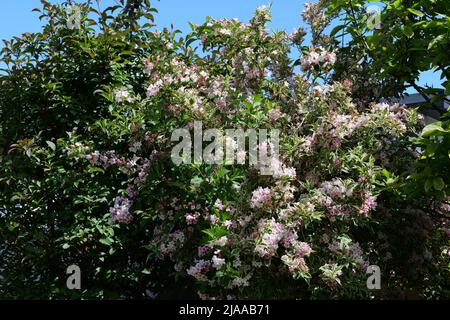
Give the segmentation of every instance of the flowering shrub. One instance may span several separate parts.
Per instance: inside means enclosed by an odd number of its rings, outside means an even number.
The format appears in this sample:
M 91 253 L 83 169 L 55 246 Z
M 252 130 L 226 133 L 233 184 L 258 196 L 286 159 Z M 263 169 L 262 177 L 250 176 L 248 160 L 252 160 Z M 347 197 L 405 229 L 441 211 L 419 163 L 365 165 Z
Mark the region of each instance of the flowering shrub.
M 64 26 L 64 6 L 45 4 L 45 16 L 50 20 L 43 32 L 14 40 L 3 49 L 2 58 L 12 68 L 1 78 L 4 89 L 0 94 L 2 144 L 0 213 L 2 249 L 0 294 L 8 297 L 146 297 L 172 298 L 180 296 L 206 299 L 287 298 L 382 298 L 408 294 L 441 298 L 448 294 L 448 226 L 443 218 L 431 216 L 430 206 L 439 204 L 428 195 L 407 200 L 399 187 L 418 158 L 409 138 L 420 129 L 420 115 L 404 106 L 373 102 L 361 107 L 353 103 L 346 83 L 332 82 L 333 65 L 339 57 L 330 43 L 303 46 L 304 31 L 270 33 L 266 27 L 271 15 L 268 7 L 259 7 L 248 24 L 229 19 L 208 20 L 181 39 L 175 31 L 148 31 L 148 26 L 136 27 L 140 18 L 151 19 L 153 10 L 146 1 L 134 1 L 139 6 L 130 8 L 131 1 L 120 8 L 107 8 L 105 12 L 120 11 L 113 16 L 81 20 L 81 30 L 67 30 Z M 202 121 L 203 128 L 279 129 L 280 159 L 271 158 L 274 175 L 261 175 L 256 167 L 245 164 L 174 164 L 169 157 L 174 146 L 170 136 L 176 128 L 194 129 L 194 121 Z M 75 262 L 83 272 L 83 289 L 79 292 L 65 290 L 65 268 Z M 381 266 L 383 289 L 378 292 L 368 290 L 366 270 L 370 263 Z M 309 3 L 304 14 L 318 38 L 326 17 Z M 299 48 L 299 61 L 292 61 L 290 53 Z M 83 10 L 94 12 L 87 3 Z M 101 31 L 90 28 L 95 23 Z

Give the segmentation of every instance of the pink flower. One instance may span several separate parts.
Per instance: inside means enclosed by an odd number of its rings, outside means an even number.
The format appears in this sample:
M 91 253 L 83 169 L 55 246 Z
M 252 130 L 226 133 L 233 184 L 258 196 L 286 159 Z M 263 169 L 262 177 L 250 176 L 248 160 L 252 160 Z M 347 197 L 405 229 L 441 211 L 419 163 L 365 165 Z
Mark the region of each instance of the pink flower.
M 269 205 L 272 197 L 273 193 L 270 188 L 266 188 L 258 187 L 254 192 L 253 190 L 252 197 L 250 203 L 250 204 L 252 208 L 261 208 L 265 205 Z
M 327 64 L 333 65 L 336 61 L 336 54 L 332 52 L 324 51 L 322 51 L 320 58 L 321 62 L 323 62 Z
M 160 90 L 162 86 L 162 80 L 158 80 L 156 83 L 150 85 L 147 89 L 147 96 L 150 97 L 155 96 Z
M 94 166 L 98 164 L 99 159 L 100 155 L 99 151 L 95 151 L 88 155 L 86 155 L 86 159 Z
M 310 52 L 309 56 L 306 57 L 308 58 L 306 58 L 310 64 L 316 64 L 320 61 L 320 57 L 318 53 L 314 52 Z
M 281 258 L 282 262 L 286 265 L 287 265 L 290 272 L 301 271 L 306 272 L 310 271 L 306 264 L 304 259 L 303 258 L 294 256 L 294 257 L 287 255 L 283 255 Z
M 210 248 L 207 246 L 199 246 L 197 250 L 198 250 L 198 256 L 201 257 L 205 255 L 209 252 Z
M 225 264 L 225 259 L 217 257 L 215 254 L 212 258 L 212 266 L 216 269 L 218 270 L 219 269 Z
M 225 210 L 223 209 L 225 208 L 220 199 L 217 199 L 215 202 L 214 207 L 219 211 Z
M 303 258 L 303 257 L 308 256 L 311 254 L 312 250 L 308 243 L 304 242 L 300 242 L 295 245 L 296 249 L 295 256 Z
M 122 196 L 119 196 L 115 198 L 115 202 L 114 206 L 110 209 L 110 216 L 109 220 L 110 224 L 111 224 L 117 221 L 121 223 L 128 224 L 132 219 L 132 217 L 129 211 L 131 206 L 132 206 L 132 201 L 129 199 Z
M 351 196 L 353 192 L 351 188 L 347 188 L 340 179 L 333 179 L 335 180 L 323 182 L 318 190 L 327 195 L 333 198 L 334 199 L 339 199 L 345 197 L 349 197 Z
M 219 218 L 216 215 L 212 214 L 208 216 L 208 218 L 211 223 L 212 225 L 213 223 L 213 225 L 217 223 L 218 220 L 219 222 Z
M 371 210 L 375 209 L 377 205 L 376 198 L 376 197 L 367 192 L 364 195 L 364 199 L 362 204 L 359 210 L 361 214 L 368 214 Z
M 283 178 L 281 177 L 289 178 L 291 179 L 296 177 L 296 172 L 295 168 L 291 167 L 286 167 L 280 160 L 275 157 L 270 157 L 268 160 L 268 166 L 270 169 L 271 173 L 274 178 Z
M 227 229 L 229 229 L 233 226 L 233 222 L 229 220 L 225 220 L 223 224 Z
M 277 250 L 279 246 L 279 242 L 284 238 L 285 234 L 285 229 L 283 225 L 276 222 L 273 218 L 270 220 L 259 220 L 258 227 L 259 239 L 255 248 L 255 251 L 259 256 L 269 258 L 275 255 Z
M 284 115 L 280 110 L 279 108 L 275 108 L 268 111 L 269 120 L 270 118 L 273 121 L 275 121 L 282 117 Z
M 343 214 L 343 213 L 340 206 L 336 206 L 328 208 L 328 212 L 330 216 L 342 216 Z
M 198 219 L 199 215 L 198 213 L 193 213 L 195 214 L 187 214 L 185 218 L 186 218 L 186 222 L 189 226 L 190 225 L 196 224 Z
M 141 148 L 142 147 L 142 143 L 138 141 L 130 145 L 129 150 L 129 151 L 133 153 L 137 153 Z
M 283 167 L 283 172 L 282 176 L 290 178 L 295 178 L 296 176 L 296 172 L 295 168 L 291 167 L 285 167 L 284 169 Z
M 148 75 L 152 75 L 151 74 L 154 68 L 154 65 L 147 59 L 145 59 L 144 62 L 144 73 Z
M 297 234 L 293 232 L 289 232 L 288 234 L 284 236 L 283 243 L 283 245 L 287 248 L 296 243 L 297 238 L 298 238 Z
M 315 199 L 323 206 L 328 208 L 329 207 L 333 204 L 333 199 L 328 196 L 324 194 L 322 194 L 315 196 Z
M 313 93 L 316 94 L 320 95 L 321 94 L 324 92 L 323 88 L 320 86 L 315 86 L 312 90 Z
M 207 278 L 202 272 L 208 270 L 210 266 L 210 262 L 208 262 L 204 260 L 198 260 L 196 264 L 188 269 L 186 270 L 188 275 L 190 275 L 194 277 L 198 280 L 202 280 L 206 282 Z
M 228 238 L 225 236 L 224 236 L 213 242 L 214 245 L 222 247 L 226 245 L 228 241 Z
M 336 138 L 331 141 L 330 149 L 335 150 L 336 150 L 340 147 L 342 143 L 341 139 L 337 138 Z
M 132 102 L 133 100 L 129 92 L 126 88 L 121 88 L 123 89 L 116 90 L 115 89 L 114 94 L 116 102 Z
M 219 32 L 220 34 L 225 35 L 231 35 L 231 30 L 223 28 L 224 29 L 220 29 Z

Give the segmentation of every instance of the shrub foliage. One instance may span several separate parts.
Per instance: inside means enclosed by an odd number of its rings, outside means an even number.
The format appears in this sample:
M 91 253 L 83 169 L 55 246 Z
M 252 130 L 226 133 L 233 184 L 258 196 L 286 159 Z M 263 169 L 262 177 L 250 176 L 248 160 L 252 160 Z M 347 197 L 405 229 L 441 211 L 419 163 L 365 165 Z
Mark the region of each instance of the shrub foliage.
M 121 1 L 119 5 L 100 10 L 88 0 L 71 10 L 71 1 L 58 5 L 42 1 L 41 18 L 47 22 L 40 33 L 28 33 L 5 42 L 0 58 L 6 67 L 1 75 L 0 110 L 0 296 L 6 298 L 182 298 L 293 299 L 341 298 L 448 297 L 448 178 L 434 178 L 425 185 L 439 191 L 439 198 L 428 192 L 414 192 L 421 183 L 417 168 L 424 165 L 413 141 L 421 130 L 421 118 L 415 110 L 397 104 L 377 103 L 354 103 L 348 81 L 334 81 L 331 75 L 341 52 L 322 34 L 326 16 L 314 5 L 307 6 L 304 16 L 316 37 L 312 46 L 304 44 L 305 31 L 300 28 L 291 34 L 267 31 L 266 26 L 271 17 L 269 7 L 259 7 L 249 22 L 209 19 L 185 35 L 176 30 L 156 30 L 152 24 L 155 11 L 147 0 Z M 280 133 L 280 161 L 273 161 L 274 176 L 264 176 L 250 164 L 173 164 L 171 133 L 180 127 L 193 131 L 194 121 L 201 121 L 204 129 L 278 129 Z M 66 289 L 66 267 L 76 263 L 82 271 L 82 290 Z M 378 265 L 382 272 L 382 290 L 370 291 L 366 285 L 368 265 Z M 438 125 L 424 137 L 448 132 L 448 127 Z M 79 26 L 69 27 L 75 9 L 80 13 Z M 440 148 L 426 150 L 446 159 Z

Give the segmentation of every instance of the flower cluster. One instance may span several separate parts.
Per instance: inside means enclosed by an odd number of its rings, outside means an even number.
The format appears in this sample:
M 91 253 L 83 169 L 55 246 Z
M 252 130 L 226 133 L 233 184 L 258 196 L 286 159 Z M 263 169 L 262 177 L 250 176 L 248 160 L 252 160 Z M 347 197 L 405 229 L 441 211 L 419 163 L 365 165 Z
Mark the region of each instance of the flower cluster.
M 128 88 L 122 88 L 114 91 L 114 95 L 115 101 L 119 103 L 126 102 L 130 103 L 134 101 L 133 97 L 127 89 Z
M 132 205 L 132 201 L 127 198 L 122 196 L 117 196 L 114 202 L 114 206 L 110 208 L 110 217 L 109 222 L 112 224 L 116 222 L 116 221 L 122 223 L 127 224 L 132 220 L 132 216 L 130 213 L 130 209 Z
M 275 255 L 277 251 L 280 242 L 283 238 L 285 234 L 285 230 L 284 225 L 278 223 L 273 219 L 269 220 L 259 220 L 258 227 L 259 239 L 255 248 L 255 252 L 262 257 L 269 258 Z
M 208 279 L 207 278 L 204 274 L 204 272 L 208 271 L 211 266 L 211 263 L 207 261 L 203 260 L 198 260 L 195 265 L 186 270 L 187 274 L 196 278 L 197 280 L 201 281 L 205 281 Z
M 311 47 L 309 53 L 303 57 L 302 67 L 302 71 L 306 72 L 311 70 L 315 67 L 313 66 L 331 67 L 335 64 L 336 60 L 336 54 L 333 52 L 329 52 L 322 48 Z
M 321 34 L 325 26 L 326 26 L 330 19 L 325 13 L 322 9 L 322 6 L 325 0 L 319 0 L 318 2 L 314 3 L 309 2 L 305 3 L 305 7 L 301 14 L 302 17 L 305 22 L 308 23 L 311 28 L 314 41 Z
M 116 167 L 128 177 L 126 196 L 117 196 L 111 210 L 111 222 L 129 223 L 131 206 L 144 203 L 151 208 L 141 213 L 152 222 L 152 235 L 147 247 L 152 253 L 154 265 L 171 264 L 179 277 L 197 281 L 200 297 L 207 299 L 222 298 L 229 295 L 244 297 L 253 296 L 247 289 L 266 281 L 263 275 L 269 267 L 275 278 L 288 277 L 305 280 L 325 292 L 335 292 L 340 284 L 352 277 L 363 277 L 369 262 L 362 252 L 373 251 L 373 244 L 365 242 L 351 232 L 356 228 L 369 224 L 375 218 L 373 214 L 384 208 L 376 183 L 384 164 L 394 164 L 406 130 L 414 126 L 412 112 L 403 106 L 380 103 L 361 109 L 350 100 L 348 85 L 332 81 L 310 82 L 307 75 L 329 74 L 337 61 L 337 53 L 324 44 L 313 43 L 301 58 L 301 70 L 306 76 L 298 75 L 289 56 L 292 45 L 299 46 L 305 35 L 304 29 L 298 29 L 290 36 L 285 33 L 269 34 L 264 27 L 271 15 L 266 6 L 258 9 L 250 24 L 241 23 L 234 19 L 211 20 L 193 30 L 210 59 L 191 60 L 170 50 L 163 54 L 151 56 L 143 61 L 143 73 L 149 78 L 144 88 L 148 91 L 145 103 L 153 117 L 155 108 L 161 110 L 155 131 L 142 135 L 133 133 L 128 144 L 130 158 L 113 151 L 88 153 L 86 157 L 90 164 L 105 169 Z M 175 166 L 170 163 L 158 163 L 157 175 L 146 186 L 151 192 L 139 192 L 150 174 L 150 159 L 141 158 L 144 151 L 155 144 L 167 147 L 161 141 L 162 133 L 173 127 L 193 128 L 193 120 L 202 120 L 204 125 L 249 128 L 265 126 L 280 128 L 279 146 L 276 150 L 272 140 L 260 141 L 255 150 L 267 156 L 256 165 L 245 165 L 246 153 L 237 154 L 238 166 L 232 162 L 214 166 Z M 318 5 L 307 4 L 303 17 L 317 29 L 328 20 Z M 133 102 L 131 87 L 114 93 L 116 102 Z M 417 250 L 409 257 L 417 264 L 431 254 Z M 227 150 L 236 150 L 237 143 L 234 139 L 222 138 Z M 378 250 L 392 250 L 390 245 L 383 243 Z M 414 159 L 408 152 L 403 152 L 404 159 Z M 420 229 L 409 231 L 427 233 Z M 271 174 L 262 174 L 264 168 Z M 261 47 L 254 43 L 267 43 Z M 145 201 L 135 201 L 144 196 Z
M 270 188 L 266 188 L 258 187 L 254 192 L 253 190 L 251 201 L 250 199 L 250 204 L 252 208 L 257 208 L 259 209 L 264 207 L 265 206 L 270 206 L 270 202 L 273 194 L 272 190 Z
M 423 295 L 446 296 L 449 255 L 448 191 L 445 185 L 446 170 L 433 172 L 420 187 L 436 191 L 437 201 L 429 193 L 414 189 L 417 198 L 409 197 L 410 178 L 417 176 L 417 161 L 423 151 L 412 142 L 421 126 L 415 109 L 387 102 L 355 100 L 354 90 L 367 79 L 341 78 L 339 72 L 348 57 L 324 31 L 330 17 L 322 10 L 329 2 L 307 3 L 302 16 L 312 27 L 312 39 L 300 27 L 291 34 L 267 30 L 271 7 L 259 7 L 248 24 L 232 19 L 208 20 L 180 38 L 174 30 L 150 31 L 150 26 L 135 31 L 143 17 L 119 13 L 116 18 L 127 22 L 135 16 L 126 37 L 121 37 L 123 23 L 108 23 L 108 32 L 86 29 L 87 33 L 71 33 L 75 40 L 81 37 L 90 49 L 63 61 L 53 50 L 50 58 L 77 72 L 60 72 L 44 62 L 36 72 L 33 63 L 22 63 L 3 79 L 6 89 L 0 92 L 0 105 L 9 108 L 30 97 L 9 99 L 21 86 L 38 98 L 27 105 L 33 112 L 1 113 L 0 140 L 10 141 L 19 133 L 27 134 L 0 157 L 0 239 L 0 252 L 6 246 L 16 253 L 0 260 L 0 271 L 25 263 L 23 270 L 39 270 L 32 275 L 46 274 L 47 260 L 26 260 L 20 250 L 36 240 L 31 237 L 46 231 L 49 235 L 37 249 L 38 254 L 51 243 L 56 257 L 79 259 L 82 265 L 88 265 L 86 277 L 100 280 L 80 291 L 80 297 L 117 297 L 138 297 L 198 296 L 203 299 L 305 299 L 390 297 L 390 287 L 421 289 Z M 271 140 L 249 134 L 243 139 L 214 136 L 214 143 L 225 145 L 227 153 L 244 143 L 259 155 L 238 152 L 237 159 L 210 164 L 204 161 L 212 143 L 195 138 L 197 120 L 202 122 L 204 130 L 271 130 Z M 175 130 L 186 128 L 194 148 L 194 163 L 171 162 Z M 382 268 L 385 289 L 381 293 L 368 290 L 366 283 L 369 262 Z M 96 47 L 112 38 L 115 44 L 108 49 L 113 60 L 83 59 L 89 55 L 102 57 L 103 47 Z M 66 53 L 78 50 L 79 41 L 56 41 Z M 32 121 L 29 126 L 11 127 L 7 119 Z M 426 152 L 431 156 L 439 138 L 432 138 Z M 41 125 L 49 119 L 59 125 L 56 130 Z M 60 83 L 75 90 L 59 90 L 50 83 Z M 0 288 L 0 297 L 15 285 Z M 198 162 L 198 149 L 202 149 L 203 162 Z M 55 288 L 55 281 L 39 287 Z M 58 28 L 55 37 L 66 34 Z M 49 295 L 55 298 L 56 290 L 49 290 Z M 429 161 L 424 155 L 418 164 Z M 71 95 L 83 91 L 82 98 Z M 22 279 L 12 274 L 4 278 Z

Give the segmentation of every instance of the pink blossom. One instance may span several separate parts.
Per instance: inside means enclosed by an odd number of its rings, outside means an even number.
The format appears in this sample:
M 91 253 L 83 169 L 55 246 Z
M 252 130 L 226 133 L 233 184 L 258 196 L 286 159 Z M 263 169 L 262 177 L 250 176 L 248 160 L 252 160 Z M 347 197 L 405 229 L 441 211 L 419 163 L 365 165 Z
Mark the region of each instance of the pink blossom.
M 225 210 L 223 209 L 225 208 L 220 199 L 217 199 L 215 202 L 214 207 L 219 211 Z
M 127 224 L 131 221 L 132 217 L 129 211 L 131 206 L 132 206 L 132 201 L 129 199 L 122 196 L 118 196 L 115 199 L 114 207 L 110 208 L 110 216 L 109 221 L 111 224 L 117 221 L 121 223 Z
M 299 271 L 308 272 L 309 270 L 304 259 L 303 258 L 294 256 L 294 257 L 287 255 L 283 255 L 281 258 L 282 262 L 287 266 L 290 272 L 294 272 Z
M 359 210 L 361 214 L 368 214 L 371 210 L 375 209 L 377 205 L 376 198 L 376 197 L 367 192 L 364 195 L 363 203 L 362 204 Z
M 275 108 L 268 111 L 268 117 L 273 121 L 275 121 L 284 116 L 284 115 L 280 110 L 279 108 Z
M 225 246 L 227 244 L 228 240 L 229 239 L 225 236 L 223 236 L 217 240 L 213 242 L 213 246 L 214 245 L 221 247 Z
M 198 256 L 201 257 L 205 255 L 209 252 L 210 248 L 207 246 L 199 246 L 197 250 L 198 250 Z
M 203 280 L 203 281 L 207 280 L 206 276 L 201 272 L 203 272 L 208 270 L 210 266 L 210 262 L 208 262 L 204 260 L 198 260 L 195 265 L 186 270 L 188 275 L 190 275 L 194 277 L 198 280 Z
M 259 239 L 255 248 L 255 252 L 262 257 L 270 258 L 275 255 L 279 245 L 279 242 L 284 238 L 285 232 L 284 226 L 273 219 L 269 220 L 262 220 L 258 223 L 258 227 Z
M 144 73 L 148 75 L 151 75 L 154 68 L 154 65 L 147 59 L 145 59 L 144 62 Z
M 328 64 L 333 65 L 336 61 L 336 55 L 334 52 L 322 51 L 321 54 L 320 58 L 321 62 L 324 62 Z
M 215 254 L 212 258 L 212 266 L 216 269 L 218 270 L 219 269 L 225 264 L 225 259 L 217 257 Z
M 250 203 L 252 208 L 261 208 L 266 205 L 269 205 L 271 199 L 273 195 L 273 193 L 270 188 L 266 188 L 258 187 L 254 192 L 253 190 L 252 197 Z
M 152 97 L 156 95 L 160 90 L 162 86 L 162 80 L 159 80 L 155 83 L 150 85 L 147 89 L 147 95 L 148 97 Z
M 189 225 L 191 225 L 196 224 L 198 219 L 199 215 L 198 213 L 193 213 L 195 214 L 189 213 L 191 214 L 187 214 L 185 218 L 186 219 L 186 223 Z
M 296 250 L 295 255 L 296 257 L 300 257 L 302 258 L 311 254 L 312 250 L 308 243 L 304 242 L 299 242 L 295 244 L 295 248 Z
M 212 214 L 208 216 L 208 218 L 211 223 L 211 224 L 215 225 L 219 220 L 219 219 L 216 215 Z
M 133 101 L 133 99 L 129 92 L 126 88 L 122 88 L 114 91 L 114 95 L 116 102 L 120 103 L 123 102 L 129 102 L 129 103 Z

